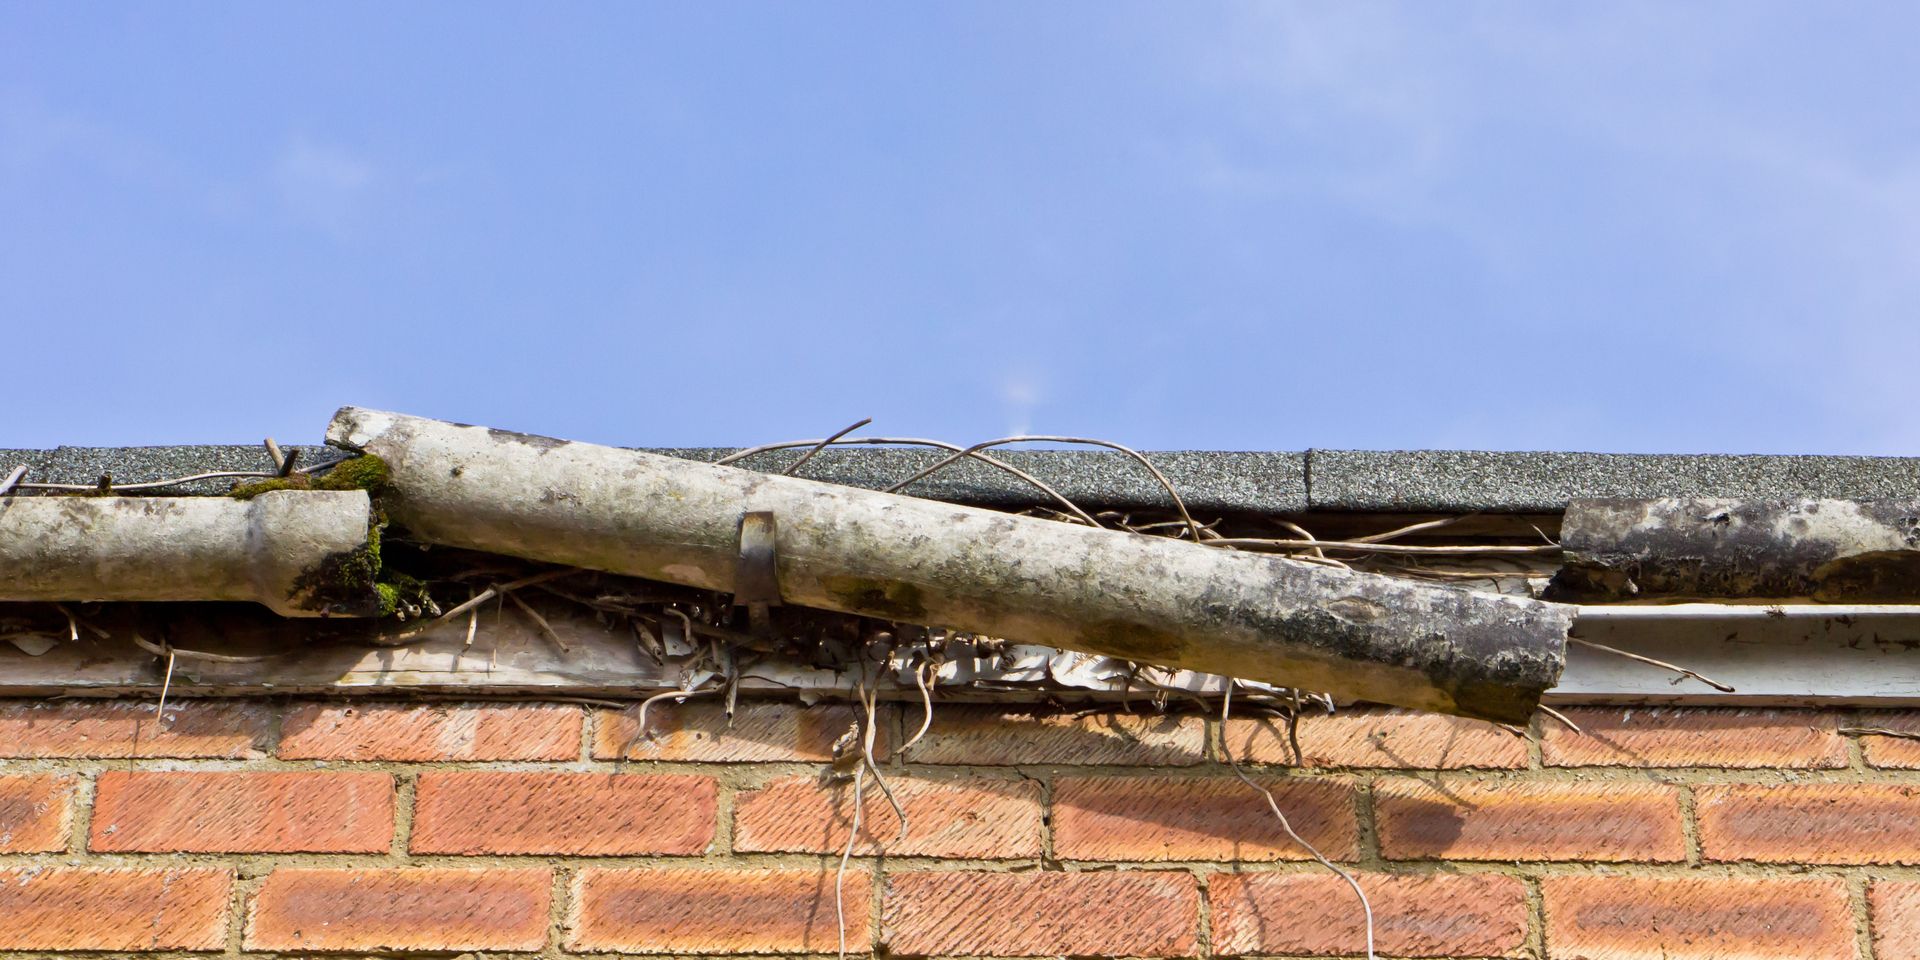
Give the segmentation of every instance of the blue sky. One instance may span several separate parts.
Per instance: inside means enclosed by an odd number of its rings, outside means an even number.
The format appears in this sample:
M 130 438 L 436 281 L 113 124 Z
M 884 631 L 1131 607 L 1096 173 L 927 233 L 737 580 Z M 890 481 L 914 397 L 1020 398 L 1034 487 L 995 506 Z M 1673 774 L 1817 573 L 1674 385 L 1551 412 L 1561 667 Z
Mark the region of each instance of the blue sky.
M 352 403 L 615 444 L 729 444 L 817 436 L 869 415 L 879 432 L 969 441 L 1025 430 L 1096 435 L 1153 448 L 1447 447 L 1702 452 L 1920 453 L 1913 380 L 1920 363 L 1920 123 L 1911 53 L 1920 13 L 1913 4 L 1342 4 L 1204 4 L 4 4 L 0 18 L 0 446 L 315 440 L 335 406 Z

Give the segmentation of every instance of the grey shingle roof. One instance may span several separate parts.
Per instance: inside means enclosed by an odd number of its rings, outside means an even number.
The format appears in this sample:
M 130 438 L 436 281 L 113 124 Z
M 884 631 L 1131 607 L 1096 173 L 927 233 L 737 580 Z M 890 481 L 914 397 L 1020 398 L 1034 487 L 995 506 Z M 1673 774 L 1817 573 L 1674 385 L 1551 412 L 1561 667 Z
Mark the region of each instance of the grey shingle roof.
M 1920 494 L 1920 458 L 1315 450 L 1308 452 L 1156 452 L 1149 454 L 1197 512 L 1291 513 L 1308 511 L 1447 512 L 1481 510 L 1504 512 L 1558 511 L 1572 498 L 1660 496 L 1910 498 Z M 259 445 L 197 445 L 0 451 L 0 474 L 24 462 L 37 482 L 92 483 L 105 471 L 122 484 L 211 470 L 268 470 L 267 456 Z M 1078 503 L 1123 509 L 1166 507 L 1164 491 L 1139 465 L 1119 454 L 1087 450 L 1000 450 L 993 455 L 1047 482 Z M 803 467 L 802 476 L 867 488 L 883 488 L 934 462 L 942 454 L 914 449 L 843 448 L 824 451 Z M 1050 499 L 1017 478 L 981 464 L 968 462 L 953 465 L 903 491 L 934 498 L 1002 507 L 1044 506 Z M 740 464 L 769 471 L 782 470 L 801 454 L 778 450 Z M 655 452 L 710 462 L 733 448 L 650 449 Z M 301 463 L 310 464 L 342 455 L 325 447 L 301 446 Z M 216 479 L 191 485 L 178 492 L 218 493 L 231 483 Z

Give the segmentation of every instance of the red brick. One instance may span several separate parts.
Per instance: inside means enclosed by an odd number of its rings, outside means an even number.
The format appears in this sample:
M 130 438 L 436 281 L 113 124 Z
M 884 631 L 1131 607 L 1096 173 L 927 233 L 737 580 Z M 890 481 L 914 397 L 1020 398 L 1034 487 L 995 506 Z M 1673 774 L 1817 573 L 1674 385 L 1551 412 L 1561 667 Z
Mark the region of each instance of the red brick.
M 1920 710 L 1865 711 L 1852 726 L 1865 730 L 1879 729 L 1910 735 L 1911 738 L 1874 734 L 1863 734 L 1859 737 L 1866 762 L 1872 766 L 1890 769 L 1920 769 Z
M 1375 782 L 1374 801 L 1381 853 L 1389 859 L 1572 861 L 1681 861 L 1686 853 L 1676 789 L 1654 784 L 1621 782 L 1582 783 L 1444 780 L 1438 784 L 1407 778 L 1389 778 Z
M 419 777 L 411 848 L 414 853 L 611 855 L 704 853 L 714 837 L 717 818 L 717 785 L 709 777 L 623 774 L 468 771 L 432 771 Z
M 1069 873 L 1048 871 L 1015 873 L 944 872 L 895 873 L 888 877 L 883 919 L 883 937 L 889 952 L 896 955 L 951 956 L 1076 956 L 1181 957 L 1196 955 L 1199 900 L 1195 879 L 1183 872 L 1117 872 Z
M 1873 884 L 1868 894 L 1876 960 L 1920 960 L 1920 882 L 1881 881 Z
M 861 840 L 854 853 L 977 858 L 1033 858 L 1042 855 L 1041 789 L 1037 782 L 989 780 L 939 781 L 894 776 L 887 784 L 907 814 L 909 828 L 904 839 L 897 839 L 901 822 L 879 788 L 870 780 L 864 785 Z M 760 789 L 740 792 L 736 800 L 734 847 L 739 851 L 840 853 L 845 847 L 850 827 L 853 786 L 850 780 L 823 785 L 816 776 L 781 779 Z
M 371 761 L 568 761 L 579 756 L 582 719 L 581 707 L 563 704 L 435 704 L 373 703 L 369 704 L 303 704 L 292 709 L 283 721 L 279 754 L 282 758 Z
M 88 848 L 96 852 L 385 852 L 390 848 L 394 825 L 393 782 L 389 774 L 366 772 L 145 772 L 111 771 L 100 774 Z
M 1859 864 L 1920 864 L 1920 786 L 1852 783 L 1848 784 L 1708 785 L 1696 789 L 1696 810 L 1703 854 L 1709 859 L 1797 863 Z
M 907 756 L 913 762 L 936 764 L 998 765 L 1035 764 L 1187 766 L 1203 763 L 1206 734 L 1205 719 L 1196 715 L 1131 714 L 1108 712 L 1084 713 L 1018 710 L 984 706 L 943 706 L 937 709 L 928 732 Z M 909 710 L 908 718 L 917 729 L 919 719 Z
M 1435 714 L 1389 709 L 1353 709 L 1329 715 L 1304 714 L 1295 729 L 1306 766 L 1417 769 L 1521 768 L 1529 763 L 1526 740 L 1486 722 Z M 1225 745 L 1241 761 L 1269 764 L 1294 764 L 1285 719 L 1231 718 L 1224 729 Z
M 78 781 L 74 777 L 51 775 L 23 775 L 19 776 L 0 776 L 0 853 L 24 853 L 60 851 L 66 848 L 73 793 Z
M 799 870 L 740 870 L 584 869 L 575 882 L 573 917 L 569 924 L 568 949 L 579 951 L 618 951 L 640 953 L 797 953 L 830 954 L 838 951 L 840 928 L 835 901 L 836 871 L 830 868 Z M 849 867 L 841 893 L 848 953 L 864 956 L 870 952 L 870 873 L 860 867 Z
M 1837 768 L 1847 765 L 1845 741 L 1838 733 L 1836 713 L 1788 709 L 1636 707 L 1568 708 L 1565 712 L 1583 730 L 1579 734 L 1557 723 L 1543 727 L 1542 750 L 1544 763 L 1556 766 L 1702 767 L 1737 768 Z
M 107 870 L 51 867 L 0 870 L 0 949 L 61 951 L 82 950 L 116 951 L 217 950 L 224 948 L 232 872 L 222 869 Z
M 1054 792 L 1055 855 L 1067 860 L 1191 860 L 1258 861 L 1309 859 L 1309 854 L 1287 836 L 1262 794 L 1233 777 L 1201 779 L 1094 777 L 1059 779 Z M 1329 858 L 1350 861 L 1358 856 L 1353 786 L 1346 781 L 1319 779 L 1255 778 L 1270 790 L 1295 831 Z
M 548 869 L 290 869 L 274 870 L 251 900 L 245 943 L 248 950 L 301 951 L 417 950 L 422 951 L 503 950 L 516 951 L 538 950 L 546 946 L 552 877 Z
M 652 705 L 647 711 L 648 736 L 636 736 L 638 708 L 597 711 L 593 742 L 593 757 L 700 762 L 822 762 L 832 759 L 832 745 L 850 729 L 857 715 L 851 706 L 838 704 L 809 707 L 784 702 L 741 701 L 729 728 L 722 703 L 692 699 L 681 705 L 666 701 Z M 875 754 L 885 756 L 892 714 L 890 706 L 880 709 Z
M 262 755 L 271 731 L 271 710 L 260 702 L 180 699 L 170 701 L 164 722 L 156 718 L 154 703 L 126 700 L 71 700 L 53 701 L 0 701 L 0 758 L 50 758 L 195 757 L 248 758 Z
M 1486 875 L 1443 875 L 1426 877 L 1362 875 L 1358 878 L 1370 902 L 1374 916 L 1377 953 L 1399 957 L 1478 957 L 1514 954 L 1524 945 L 1528 922 L 1525 884 L 1518 878 Z M 1364 912 L 1348 883 L 1329 874 L 1263 873 L 1259 874 L 1215 874 L 1210 882 L 1214 952 L 1218 955 L 1275 954 L 1321 956 L 1361 955 L 1365 946 Z
M 1751 880 L 1730 878 L 1663 879 L 1587 876 L 1545 878 L 1543 884 L 1548 954 L 1556 960 L 1836 960 L 1858 956 L 1845 880 L 1828 878 Z

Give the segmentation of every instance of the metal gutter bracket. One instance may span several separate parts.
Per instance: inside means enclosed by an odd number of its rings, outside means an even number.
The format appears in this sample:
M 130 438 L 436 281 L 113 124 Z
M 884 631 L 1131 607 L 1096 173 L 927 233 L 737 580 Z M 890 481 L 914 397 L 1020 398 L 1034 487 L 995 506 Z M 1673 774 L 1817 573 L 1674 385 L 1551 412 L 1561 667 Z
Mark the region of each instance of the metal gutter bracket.
M 771 608 L 779 606 L 782 600 L 778 580 L 776 527 L 775 514 L 770 511 L 753 511 L 742 514 L 740 523 L 738 563 L 736 567 L 733 600 L 734 606 L 744 606 L 748 609 L 750 627 L 755 638 L 768 639 L 772 636 Z

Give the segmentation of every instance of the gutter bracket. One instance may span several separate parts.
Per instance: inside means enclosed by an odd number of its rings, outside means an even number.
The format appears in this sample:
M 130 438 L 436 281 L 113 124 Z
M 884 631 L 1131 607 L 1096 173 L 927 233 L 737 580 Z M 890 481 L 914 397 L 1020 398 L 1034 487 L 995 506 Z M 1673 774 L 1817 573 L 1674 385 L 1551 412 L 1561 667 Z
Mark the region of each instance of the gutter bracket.
M 734 580 L 733 605 L 747 607 L 751 632 L 757 639 L 770 639 L 772 635 L 771 608 L 780 606 L 782 601 L 777 571 L 776 523 L 772 511 L 745 512 L 741 518 L 739 537 L 739 551 Z

